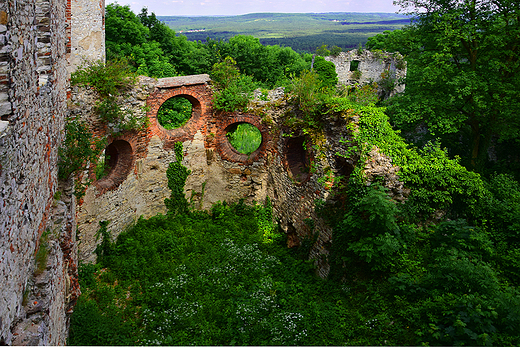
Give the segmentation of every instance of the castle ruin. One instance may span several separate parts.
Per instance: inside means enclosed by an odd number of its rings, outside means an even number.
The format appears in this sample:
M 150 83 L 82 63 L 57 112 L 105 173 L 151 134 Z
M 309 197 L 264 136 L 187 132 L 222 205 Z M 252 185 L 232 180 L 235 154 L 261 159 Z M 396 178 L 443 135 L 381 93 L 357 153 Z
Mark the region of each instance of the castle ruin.
M 164 199 L 169 196 L 166 175 L 168 164 L 174 160 L 173 143 L 183 142 L 185 164 L 192 172 L 184 189 L 194 208 L 206 209 L 218 201 L 262 201 L 268 197 L 273 201 L 274 216 L 288 236 L 288 246 L 297 246 L 301 240 L 314 232 L 317 236 L 311 256 L 315 258 L 322 277 L 329 269 L 320 254 L 327 254 L 332 232 L 315 216 L 314 199 L 327 200 L 331 187 L 318 179 L 330 173 L 348 175 L 354 164 L 334 154 L 343 149 L 340 139 L 346 137 L 343 119 L 327 119 L 320 154 L 305 145 L 309 140 L 306 134 L 293 133 L 283 125 L 283 116 L 290 112 L 281 90 L 270 91 L 268 101 L 256 99 L 247 112 L 222 113 L 212 108 L 212 87 L 208 75 L 175 77 L 158 80 L 142 77 L 125 99 L 126 105 L 150 120 L 146 130 L 109 135 L 106 151 L 112 155 L 108 175 L 96 181 L 93 165 L 82 177 L 94 181 L 78 205 L 70 187 L 57 179 L 58 148 L 63 141 L 66 118 L 71 115 L 88 120 L 96 136 L 105 136 L 108 132 L 92 117 L 97 94 L 91 89 L 70 86 L 70 74 L 86 60 L 104 60 L 104 0 L 11 0 L 0 2 L 0 344 L 11 345 L 65 345 L 70 316 L 80 291 L 77 279 L 78 260 L 95 261 L 96 233 L 100 221 L 110 221 L 109 228 L 114 236 L 141 216 L 147 217 L 165 212 Z M 167 130 L 156 119 L 161 104 L 173 97 L 185 97 L 192 105 L 192 118 L 179 129 Z M 347 61 L 360 60 L 361 77 L 377 79 L 377 75 L 389 70 L 398 77 L 401 69 L 393 69 L 394 63 L 368 56 L 345 57 L 333 58 L 340 80 L 351 78 L 350 66 L 341 72 Z M 249 156 L 236 151 L 228 141 L 227 132 L 239 123 L 249 123 L 260 131 L 262 138 L 261 146 Z M 306 219 L 316 220 L 315 232 L 305 223 Z M 373 69 L 383 63 L 382 71 Z

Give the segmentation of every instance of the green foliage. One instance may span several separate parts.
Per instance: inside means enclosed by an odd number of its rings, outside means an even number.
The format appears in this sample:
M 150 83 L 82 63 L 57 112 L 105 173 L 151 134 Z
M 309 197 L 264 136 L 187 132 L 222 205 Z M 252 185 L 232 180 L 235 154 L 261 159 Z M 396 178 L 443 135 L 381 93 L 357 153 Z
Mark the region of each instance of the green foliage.
M 105 153 L 102 153 L 98 159 L 95 169 L 95 171 L 96 179 L 99 180 L 106 176 L 109 173 L 110 169 L 109 163 L 110 161 L 110 156 Z
M 218 110 L 229 112 L 245 109 L 249 101 L 252 97 L 255 86 L 252 77 L 240 74 L 235 62 L 231 57 L 227 57 L 223 62 L 214 65 L 211 75 L 218 89 L 218 90 L 214 92 L 213 100 L 214 108 Z
M 232 84 L 232 82 L 241 76 L 235 60 L 228 56 L 222 62 L 216 63 L 213 67 L 211 74 L 212 81 L 218 88 L 222 89 L 226 88 Z
M 322 56 L 322 57 L 331 55 L 331 51 L 327 49 L 327 45 L 324 44 L 317 48 L 316 49 L 316 53 L 318 56 Z
M 58 177 L 63 180 L 68 179 L 72 173 L 78 173 L 85 170 L 88 162 L 95 162 L 95 160 L 104 147 L 104 142 L 98 139 L 94 139 L 92 134 L 88 126 L 85 122 L 75 119 L 69 119 L 65 125 L 65 139 L 63 144 L 59 149 L 58 153 L 59 157 L 58 168 Z
M 133 70 L 145 75 L 159 78 L 164 77 L 168 77 L 177 75 L 175 67 L 170 63 L 170 59 L 165 54 L 165 49 L 174 49 L 167 44 L 175 42 L 175 33 L 161 23 L 157 21 L 154 14 L 149 19 L 146 12 L 139 17 L 134 14 L 127 5 L 123 6 L 116 4 L 110 4 L 106 6 L 105 23 L 106 30 L 105 32 L 106 40 L 107 58 L 109 62 L 113 60 L 122 59 L 126 59 L 132 64 Z M 148 26 L 143 25 L 144 21 Z
M 39 275 L 44 272 L 47 266 L 48 257 L 49 253 L 49 245 L 48 241 L 50 234 L 50 230 L 45 230 L 42 234 L 39 241 L 39 246 L 35 256 L 36 269 L 35 270 L 35 275 Z
M 339 96 L 348 98 L 351 102 L 365 106 L 374 105 L 379 101 L 378 92 L 378 87 L 377 83 L 367 83 L 361 85 L 357 84 L 352 87 L 343 87 L 339 89 Z
M 416 15 L 415 23 L 398 38 L 407 42 L 408 73 L 405 94 L 392 102 L 390 109 L 395 124 L 399 126 L 425 124 L 428 128 L 427 136 L 440 136 L 444 145 L 450 148 L 451 153 L 461 155 L 463 165 L 482 173 L 488 159 L 487 154 L 493 137 L 506 141 L 513 138 L 518 139 L 520 132 L 520 125 L 517 115 L 520 108 L 518 93 L 520 86 L 518 76 L 520 71 L 519 48 L 517 44 L 520 28 L 518 3 L 507 0 L 501 0 L 494 2 L 478 1 L 462 2 L 431 0 L 427 1 L 397 1 Z
M 478 174 L 468 171 L 436 144 L 430 144 L 420 149 L 408 146 L 390 126 L 382 109 L 372 105 L 361 106 L 346 98 L 335 98 L 329 100 L 329 108 L 347 118 L 355 116 L 359 121 L 350 127 L 355 142 L 348 153 L 349 157 L 357 155 L 361 158 L 350 178 L 348 190 L 343 192 L 341 202 L 328 211 L 321 207 L 322 213 L 333 227 L 333 246 L 331 252 L 331 277 L 361 291 L 367 296 L 381 296 L 379 304 L 394 302 L 387 310 L 401 337 L 416 345 L 516 345 L 520 337 L 515 331 L 520 319 L 518 305 L 520 294 L 511 284 L 518 284 L 518 262 L 516 220 L 519 186 L 511 177 L 500 175 L 486 184 Z M 392 158 L 393 164 L 399 167 L 399 179 L 411 190 L 406 202 L 399 204 L 391 200 L 379 183 L 367 184 L 362 168 L 374 146 Z
M 321 127 L 321 114 L 327 94 L 328 90 L 324 90 L 321 86 L 321 81 L 318 74 L 313 71 L 309 72 L 303 72 L 300 76 L 293 79 L 289 88 L 292 102 L 294 101 L 303 114 L 303 119 L 307 127 L 317 129 Z
M 315 58 L 314 65 L 313 69 L 318 75 L 321 82 L 321 88 L 335 88 L 338 82 L 338 79 L 334 63 L 327 61 L 322 57 L 319 56 Z
M 331 56 L 336 57 L 342 52 L 342 49 L 339 47 L 335 45 L 331 47 L 330 54 Z
M 68 119 L 65 124 L 65 140 L 58 150 L 58 178 L 62 180 L 67 180 L 72 174 L 76 175 L 86 170 L 88 163 L 96 163 L 98 157 L 105 146 L 105 139 L 95 139 L 90 131 L 89 125 L 82 121 L 75 119 Z M 80 180 L 76 181 L 74 193 L 79 200 L 82 197 L 85 189 L 89 182 L 85 185 Z
M 259 130 L 254 126 L 248 123 L 238 123 L 237 126 L 226 134 L 230 143 L 238 152 L 249 155 L 255 151 L 260 147 L 262 140 L 262 136 Z
M 316 48 L 316 54 L 319 56 L 325 57 L 326 56 L 332 56 L 337 57 L 342 51 L 343 50 L 339 47 L 335 45 L 330 48 L 330 51 L 327 46 L 328 45 L 321 45 L 320 47 Z
M 146 117 L 137 117 L 127 108 L 121 106 L 117 98 L 136 83 L 136 76 L 132 73 L 126 59 L 109 61 L 105 64 L 100 61 L 79 69 L 72 74 L 71 81 L 72 85 L 92 86 L 98 93 L 100 97 L 100 101 L 96 103 L 94 109 L 96 113 L 101 121 L 111 125 L 113 133 L 118 133 L 125 130 L 140 130 L 146 127 L 148 121 Z
M 341 268 L 349 269 L 352 277 L 358 275 L 351 270 L 357 267 L 364 269 L 366 265 L 374 275 L 382 271 L 389 270 L 395 265 L 396 254 L 403 247 L 399 228 L 397 224 L 397 208 L 395 202 L 390 200 L 385 190 L 379 185 L 374 185 L 366 188 L 351 190 L 350 195 L 355 193 L 356 197 L 351 199 L 351 205 L 345 214 L 341 223 L 337 225 L 334 231 L 334 249 L 331 259 L 337 269 L 335 275 L 338 276 L 338 272 L 345 277 Z
M 106 98 L 110 96 L 115 96 L 126 90 L 130 89 L 136 82 L 136 76 L 131 73 L 129 65 L 125 59 L 108 61 L 105 65 L 102 61 L 99 61 L 80 68 L 71 75 L 71 84 L 74 85 L 91 86 L 97 91 L 102 98 Z
M 411 26 L 406 26 L 401 29 L 390 31 L 388 30 L 369 38 L 367 41 L 366 48 L 372 51 L 398 52 L 405 56 L 407 56 L 413 51 L 417 49 L 418 39 L 420 38 L 415 38 L 413 34 L 413 30 Z
M 188 213 L 188 202 L 185 196 L 184 191 L 185 182 L 191 171 L 182 165 L 183 153 L 182 142 L 176 142 L 174 147 L 176 158 L 175 162 L 170 163 L 168 170 L 167 168 L 168 187 L 171 191 L 170 199 L 165 199 L 165 204 L 168 209 L 168 214 L 173 215 Z
M 364 106 L 354 104 L 347 98 L 336 98 L 330 100 L 329 105 L 334 112 L 339 112 L 347 116 L 358 115 L 360 120 L 353 134 L 356 142 L 345 155 L 350 156 L 355 154 L 360 155 L 361 162 L 367 159 L 370 151 L 376 146 L 380 151 L 393 159 L 393 164 L 400 168 L 399 175 L 401 181 L 412 191 L 404 207 L 408 217 L 414 220 L 428 219 L 438 210 L 446 211 L 448 216 L 456 218 L 461 217 L 473 218 L 479 213 L 478 207 L 483 201 L 486 194 L 483 182 L 478 174 L 469 171 L 459 164 L 457 160 L 450 159 L 445 151 L 440 148 L 439 144 L 430 144 L 421 149 L 410 148 L 398 134 L 393 130 L 388 122 L 388 117 L 384 114 L 383 109 L 372 105 Z M 355 169 L 353 178 L 359 182 L 364 182 L 361 164 Z
M 167 129 L 174 129 L 182 126 L 186 124 L 192 115 L 192 106 L 191 102 L 187 99 L 182 97 L 175 97 L 167 100 L 162 104 L 157 114 L 157 118 L 160 125 Z

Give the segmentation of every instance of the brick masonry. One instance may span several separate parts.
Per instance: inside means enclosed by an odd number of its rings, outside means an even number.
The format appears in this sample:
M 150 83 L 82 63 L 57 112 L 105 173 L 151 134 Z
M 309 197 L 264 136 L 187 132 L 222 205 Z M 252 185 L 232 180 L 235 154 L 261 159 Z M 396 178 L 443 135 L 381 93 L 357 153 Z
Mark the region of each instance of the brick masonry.
M 327 166 L 336 174 L 344 172 L 334 153 L 343 150 L 340 139 L 347 137 L 344 121 L 338 126 L 332 119 L 324 134 L 326 155 L 316 159 L 310 145 L 305 148 L 304 143 L 310 139 L 302 134 L 286 135 L 291 132 L 282 125 L 296 111 L 283 98 L 283 91 L 275 92 L 269 102 L 252 102 L 248 112 L 217 112 L 212 109 L 212 88 L 209 78 L 202 76 L 185 76 L 158 80 L 144 79 L 129 93 L 131 99 L 138 95 L 143 95 L 145 89 L 151 91 L 146 101 L 150 123 L 148 131 L 134 134 L 123 134 L 121 138 L 127 140 L 134 159 L 128 160 L 126 168 L 120 172 L 123 181 L 106 189 L 104 179 L 97 182 L 87 189 L 83 203 L 78 208 L 79 258 L 89 262 L 95 261 L 94 251 L 100 240 L 95 240 L 100 221 L 110 221 L 108 227 L 114 237 L 141 216 L 147 217 L 166 212 L 164 201 L 170 194 L 167 184 L 166 171 L 170 163 L 176 160 L 172 145 L 178 141 L 183 143 L 184 155 L 183 164 L 192 170 L 185 187 L 186 196 L 195 208 L 208 209 L 216 201 L 237 201 L 243 198 L 247 203 L 262 202 L 268 196 L 273 203 L 275 217 L 289 237 L 288 247 L 298 246 L 303 238 L 317 236 L 316 242 L 311 254 L 319 266 L 320 275 L 327 276 L 328 266 L 321 254 L 327 254 L 331 239 L 331 231 L 317 216 L 314 210 L 314 200 L 329 198 L 331 182 L 323 184 L 318 181 Z M 162 104 L 170 97 L 184 96 L 193 104 L 192 117 L 183 127 L 166 131 L 157 121 L 157 113 Z M 258 150 L 248 156 L 237 152 L 228 141 L 226 134 L 235 123 L 245 123 L 253 124 L 262 133 L 262 142 Z M 97 124 L 89 112 L 96 99 L 91 92 L 74 88 L 71 101 L 82 100 L 77 111 L 92 124 Z M 315 220 L 316 230 L 310 230 L 305 219 Z M 140 149 L 135 149 L 135 136 L 140 137 L 143 145 Z M 95 126 L 98 136 L 102 136 L 102 127 Z M 313 173 L 309 172 L 312 161 L 314 165 Z

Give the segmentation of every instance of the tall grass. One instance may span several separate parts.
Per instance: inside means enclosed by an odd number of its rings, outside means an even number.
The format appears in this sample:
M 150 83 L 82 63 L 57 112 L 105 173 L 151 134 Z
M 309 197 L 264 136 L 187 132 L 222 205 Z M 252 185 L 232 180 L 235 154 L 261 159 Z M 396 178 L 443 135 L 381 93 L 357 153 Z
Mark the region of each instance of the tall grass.
M 231 144 L 238 152 L 249 155 L 255 151 L 260 147 L 262 140 L 262 136 L 259 130 L 254 126 L 248 123 L 240 123 L 231 131 L 226 134 Z

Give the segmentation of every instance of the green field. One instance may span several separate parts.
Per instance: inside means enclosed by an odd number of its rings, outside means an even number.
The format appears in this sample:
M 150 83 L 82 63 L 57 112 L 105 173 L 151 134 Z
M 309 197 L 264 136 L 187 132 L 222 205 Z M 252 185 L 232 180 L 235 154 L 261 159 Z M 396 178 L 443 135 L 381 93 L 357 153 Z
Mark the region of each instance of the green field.
M 319 46 L 325 44 L 331 46 L 336 45 L 345 50 L 351 49 L 365 43 L 368 38 L 384 31 L 398 29 L 409 22 L 408 16 L 390 13 L 353 13 L 341 12 L 339 13 L 303 13 L 299 14 L 287 13 L 259 13 L 236 16 L 211 16 L 193 17 L 171 16 L 158 16 L 158 18 L 179 34 L 183 34 L 190 40 L 200 40 L 205 41 L 208 37 L 212 39 L 228 39 L 236 35 L 251 35 L 260 39 L 262 44 L 290 46 L 297 51 L 304 51 L 313 52 Z

